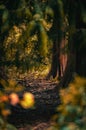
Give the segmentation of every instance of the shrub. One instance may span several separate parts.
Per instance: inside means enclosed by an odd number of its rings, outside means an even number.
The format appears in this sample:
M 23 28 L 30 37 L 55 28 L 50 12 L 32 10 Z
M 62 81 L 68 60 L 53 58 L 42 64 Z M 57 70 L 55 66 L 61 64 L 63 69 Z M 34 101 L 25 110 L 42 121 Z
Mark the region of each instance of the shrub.
M 49 129 L 56 130 L 85 130 L 86 128 L 86 80 L 85 78 L 81 78 L 77 76 L 73 82 L 69 84 L 69 87 L 65 89 L 61 89 L 60 92 L 61 104 L 57 109 L 58 114 L 57 114 L 55 121 L 56 121 L 55 125 L 48 129 L 51 130 Z
M 7 122 L 8 116 L 9 115 L 11 114 L 11 106 L 10 108 L 11 104 L 13 106 L 19 105 L 25 109 L 32 108 L 34 105 L 34 97 L 32 93 L 28 92 L 26 92 L 22 93 L 23 89 L 24 89 L 23 86 L 19 85 L 15 80 L 9 80 L 7 81 L 3 79 L 0 79 L 0 130 L 17 130 L 15 127 Z M 22 95 L 22 97 L 19 96 L 19 93 L 23 94 Z

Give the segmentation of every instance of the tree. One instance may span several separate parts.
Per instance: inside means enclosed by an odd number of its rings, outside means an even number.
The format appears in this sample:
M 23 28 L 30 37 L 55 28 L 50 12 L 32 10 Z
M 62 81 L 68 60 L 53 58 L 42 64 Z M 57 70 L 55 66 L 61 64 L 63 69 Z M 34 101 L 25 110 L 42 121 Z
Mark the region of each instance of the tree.
M 61 0 L 55 1 L 50 0 L 48 4 L 53 11 L 54 15 L 53 20 L 53 24 L 50 30 L 50 34 L 51 34 L 50 36 L 52 40 L 53 45 L 52 52 L 52 58 L 51 69 L 47 77 L 48 79 L 51 75 L 54 79 L 57 75 L 60 77 L 61 77 L 61 70 L 60 59 L 61 47 L 63 36 L 63 27 L 64 15 L 63 8 L 63 4 Z
M 69 32 L 68 45 L 68 51 L 69 49 L 68 58 L 67 65 L 65 70 L 64 75 L 60 83 L 60 85 L 65 87 L 65 86 L 69 85 L 68 84 L 73 78 L 74 73 L 76 73 L 80 75 L 80 76 L 86 76 L 86 73 L 83 72 L 84 71 L 85 67 L 85 66 L 83 66 L 84 69 L 82 70 L 82 66 L 78 64 L 81 64 L 83 58 L 84 60 L 84 65 L 85 65 L 86 61 L 85 63 L 85 59 L 84 57 L 86 48 L 85 43 L 85 38 L 84 36 L 86 35 L 85 31 L 84 32 L 83 31 L 83 27 L 84 29 L 85 30 L 85 19 L 83 14 L 85 13 L 82 11 L 80 11 L 85 9 L 84 4 L 85 3 L 79 0 L 75 2 L 70 0 L 71 1 L 65 1 L 65 8 L 67 5 L 68 9 L 64 11 L 67 13 L 67 17 L 69 25 L 69 29 L 68 34 Z M 83 39 L 82 42 L 81 42 L 78 40 Z M 79 49 L 81 45 L 83 49 Z M 84 52 L 83 54 L 82 50 L 84 51 Z M 83 75 L 82 73 L 83 73 L 85 74 Z M 82 31 L 83 33 L 83 34 L 82 35 Z M 81 29 L 81 33 L 80 32 Z M 78 52 L 80 53 L 77 53 Z M 81 58 L 78 58 L 79 57 Z
M 0 29 L 1 36 L 0 43 L 2 44 L 0 47 L 0 51 L 3 55 L 0 57 L 1 59 L 1 64 L 5 62 L 5 52 L 4 48 L 5 44 L 4 41 L 7 36 L 8 36 L 9 32 L 9 31 L 14 25 L 18 27 L 21 23 L 25 24 L 25 30 L 22 30 L 23 33 L 19 39 L 18 44 L 18 51 L 17 49 L 16 54 L 17 60 L 16 58 L 15 62 L 19 63 L 18 59 L 19 60 L 18 56 L 21 51 L 21 50 L 20 46 L 27 47 L 28 42 L 27 42 L 30 37 L 36 35 L 37 37 L 38 47 L 39 53 L 42 57 L 46 57 L 47 55 L 48 49 L 47 45 L 49 44 L 49 37 L 52 41 L 53 46 L 52 49 L 52 58 L 51 69 L 48 76 L 52 76 L 54 78 L 58 75 L 59 77 L 63 76 L 61 79 L 62 86 L 68 83 L 71 79 L 74 73 L 77 72 L 78 74 L 85 75 L 85 72 L 81 72 L 84 70 L 80 69 L 83 65 L 78 66 L 78 63 L 82 61 L 83 58 L 85 60 L 84 54 L 85 56 L 85 50 L 83 53 L 83 49 L 85 49 L 85 41 L 83 41 L 83 46 L 80 42 L 79 49 L 82 45 L 82 49 L 80 50 L 78 49 L 78 45 L 74 41 L 79 42 L 78 38 L 75 37 L 79 36 L 79 31 L 78 33 L 76 32 L 82 28 L 85 28 L 85 22 L 86 20 L 84 15 L 85 7 L 85 3 L 80 0 L 78 0 L 75 2 L 72 0 L 63 0 L 65 1 L 59 0 L 55 0 L 57 1 L 51 0 L 33 0 L 35 1 L 27 0 L 18 0 L 20 1 L 15 0 L 13 3 L 11 0 L 9 0 L 6 2 L 1 1 L 0 4 L 1 19 L 1 23 L 0 23 L 2 27 Z M 65 70 L 61 70 L 63 65 L 60 60 L 62 52 L 62 48 L 61 48 L 65 42 L 63 42 L 64 40 L 65 38 L 67 42 L 67 52 L 68 50 L 67 56 L 68 54 L 67 64 Z M 81 31 L 84 32 L 82 38 L 79 39 L 81 39 L 85 38 L 85 31 Z M 67 26 L 66 24 L 67 21 Z

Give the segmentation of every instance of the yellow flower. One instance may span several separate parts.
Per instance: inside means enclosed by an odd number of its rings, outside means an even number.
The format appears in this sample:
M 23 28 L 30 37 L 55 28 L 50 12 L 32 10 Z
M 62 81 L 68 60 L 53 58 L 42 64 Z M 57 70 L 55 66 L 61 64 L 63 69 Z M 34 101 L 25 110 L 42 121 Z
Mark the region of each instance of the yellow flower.
M 29 108 L 33 107 L 35 102 L 34 99 L 34 98 L 33 94 L 32 94 L 28 92 L 26 92 L 25 94 L 24 92 L 23 98 L 24 99 L 20 101 L 21 106 L 26 109 Z

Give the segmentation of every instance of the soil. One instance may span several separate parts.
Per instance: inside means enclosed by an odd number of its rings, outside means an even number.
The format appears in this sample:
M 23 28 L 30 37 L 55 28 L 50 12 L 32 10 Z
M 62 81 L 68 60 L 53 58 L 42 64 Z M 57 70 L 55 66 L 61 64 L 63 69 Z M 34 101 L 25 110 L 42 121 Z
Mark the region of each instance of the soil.
M 60 104 L 59 91 L 59 87 L 57 86 L 58 82 L 56 81 L 52 81 L 39 78 L 37 79 L 31 79 L 25 78 L 23 79 L 17 79 L 18 83 L 23 84 L 24 87 L 25 85 L 25 89 L 24 92 L 28 92 L 26 91 L 33 93 L 35 98 L 35 108 L 31 109 L 24 109 L 19 106 L 13 107 L 15 106 L 11 106 L 12 112 L 13 113 L 9 116 L 9 120 L 8 120 L 11 124 L 15 125 L 18 130 L 45 130 L 50 126 L 52 122 L 51 119 L 52 121 L 52 117 L 56 112 L 56 107 Z

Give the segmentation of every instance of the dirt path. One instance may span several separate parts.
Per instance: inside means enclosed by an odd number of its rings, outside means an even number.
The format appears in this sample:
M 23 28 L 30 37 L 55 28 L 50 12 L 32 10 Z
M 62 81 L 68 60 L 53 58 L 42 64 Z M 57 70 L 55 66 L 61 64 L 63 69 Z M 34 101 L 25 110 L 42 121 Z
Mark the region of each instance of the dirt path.
M 48 127 L 50 120 L 53 114 L 55 114 L 56 111 L 55 110 L 58 105 L 60 102 L 59 98 L 58 89 L 56 88 L 57 82 L 54 82 L 41 79 L 32 80 L 32 79 L 27 80 L 29 79 L 22 79 L 24 80 L 19 80 L 17 81 L 25 86 L 25 91 L 28 91 L 34 94 L 35 98 L 35 108 L 33 109 L 28 109 L 28 110 L 21 108 L 18 106 L 14 108 L 13 106 L 12 108 L 13 114 L 10 116 L 9 121 L 10 122 L 16 126 L 20 130 L 30 130 L 30 126 L 29 125 L 33 126 L 34 129 L 31 130 L 47 130 L 44 128 Z

